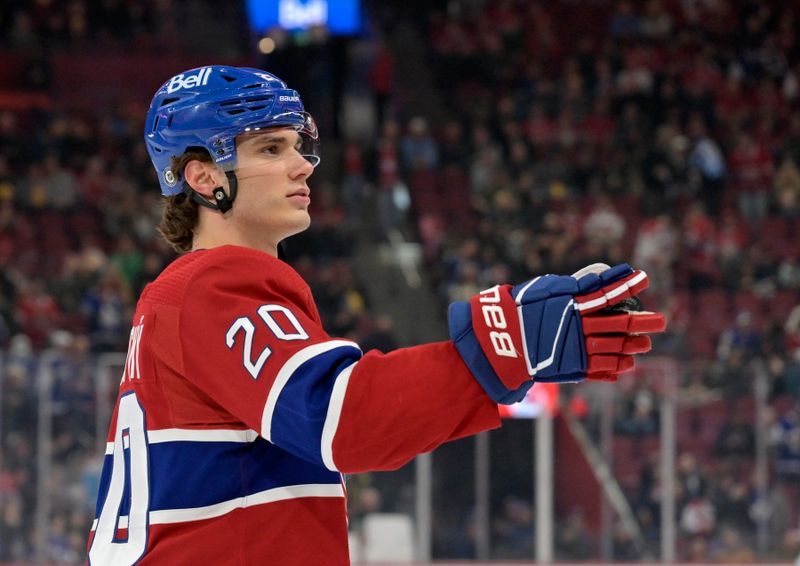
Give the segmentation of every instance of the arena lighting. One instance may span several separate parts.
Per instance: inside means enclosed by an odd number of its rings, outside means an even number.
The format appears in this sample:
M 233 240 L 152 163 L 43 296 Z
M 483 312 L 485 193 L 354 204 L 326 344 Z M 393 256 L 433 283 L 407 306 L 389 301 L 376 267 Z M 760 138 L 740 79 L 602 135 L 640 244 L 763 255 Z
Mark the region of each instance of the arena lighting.
M 262 38 L 258 43 L 258 47 L 259 51 L 263 54 L 269 54 L 273 52 L 276 47 L 276 43 L 272 38 L 267 36 Z

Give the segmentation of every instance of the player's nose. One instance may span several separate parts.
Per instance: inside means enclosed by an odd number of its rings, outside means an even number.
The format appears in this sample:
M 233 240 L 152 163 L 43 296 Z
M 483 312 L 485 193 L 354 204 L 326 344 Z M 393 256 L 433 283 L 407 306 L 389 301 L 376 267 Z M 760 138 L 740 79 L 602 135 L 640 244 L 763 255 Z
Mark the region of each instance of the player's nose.
M 310 177 L 314 171 L 314 167 L 308 159 L 298 152 L 295 152 L 295 156 L 293 158 L 290 171 L 290 177 L 293 179 Z

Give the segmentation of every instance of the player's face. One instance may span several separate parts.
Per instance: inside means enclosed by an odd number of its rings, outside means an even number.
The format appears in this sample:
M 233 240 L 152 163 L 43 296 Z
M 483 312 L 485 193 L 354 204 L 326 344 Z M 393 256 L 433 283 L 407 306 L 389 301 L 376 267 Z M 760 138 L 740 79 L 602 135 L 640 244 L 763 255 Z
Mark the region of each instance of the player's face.
M 292 128 L 276 128 L 255 133 L 243 135 L 237 138 L 237 168 L 238 192 L 233 210 L 240 228 L 249 238 L 264 239 L 276 244 L 283 239 L 306 229 L 310 223 L 308 209 L 310 202 L 310 192 L 307 181 L 313 172 L 313 167 L 298 151 L 301 139 L 299 134 Z

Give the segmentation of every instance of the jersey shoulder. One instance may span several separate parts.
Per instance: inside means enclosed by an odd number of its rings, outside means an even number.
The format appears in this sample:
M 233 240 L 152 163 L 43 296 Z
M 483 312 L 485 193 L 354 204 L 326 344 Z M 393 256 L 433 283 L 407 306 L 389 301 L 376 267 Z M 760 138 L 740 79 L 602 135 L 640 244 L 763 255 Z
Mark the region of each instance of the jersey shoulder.
M 284 262 L 259 250 L 231 245 L 204 250 L 199 250 L 183 255 L 168 266 L 155 281 L 148 285 L 142 295 L 141 300 L 181 307 L 190 302 L 196 293 L 210 294 L 222 294 L 257 299 L 265 294 L 284 297 L 288 301 L 306 308 L 314 304 L 308 285 L 293 268 Z

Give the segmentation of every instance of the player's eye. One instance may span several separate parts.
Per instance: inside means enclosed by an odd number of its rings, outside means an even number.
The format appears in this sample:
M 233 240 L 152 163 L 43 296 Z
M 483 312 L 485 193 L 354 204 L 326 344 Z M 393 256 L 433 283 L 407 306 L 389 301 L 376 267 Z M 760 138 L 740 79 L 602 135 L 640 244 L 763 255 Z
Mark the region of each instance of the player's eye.
M 263 153 L 269 155 L 276 155 L 279 153 L 280 149 L 278 145 L 274 144 L 270 144 L 265 146 L 261 149 L 261 153 Z

